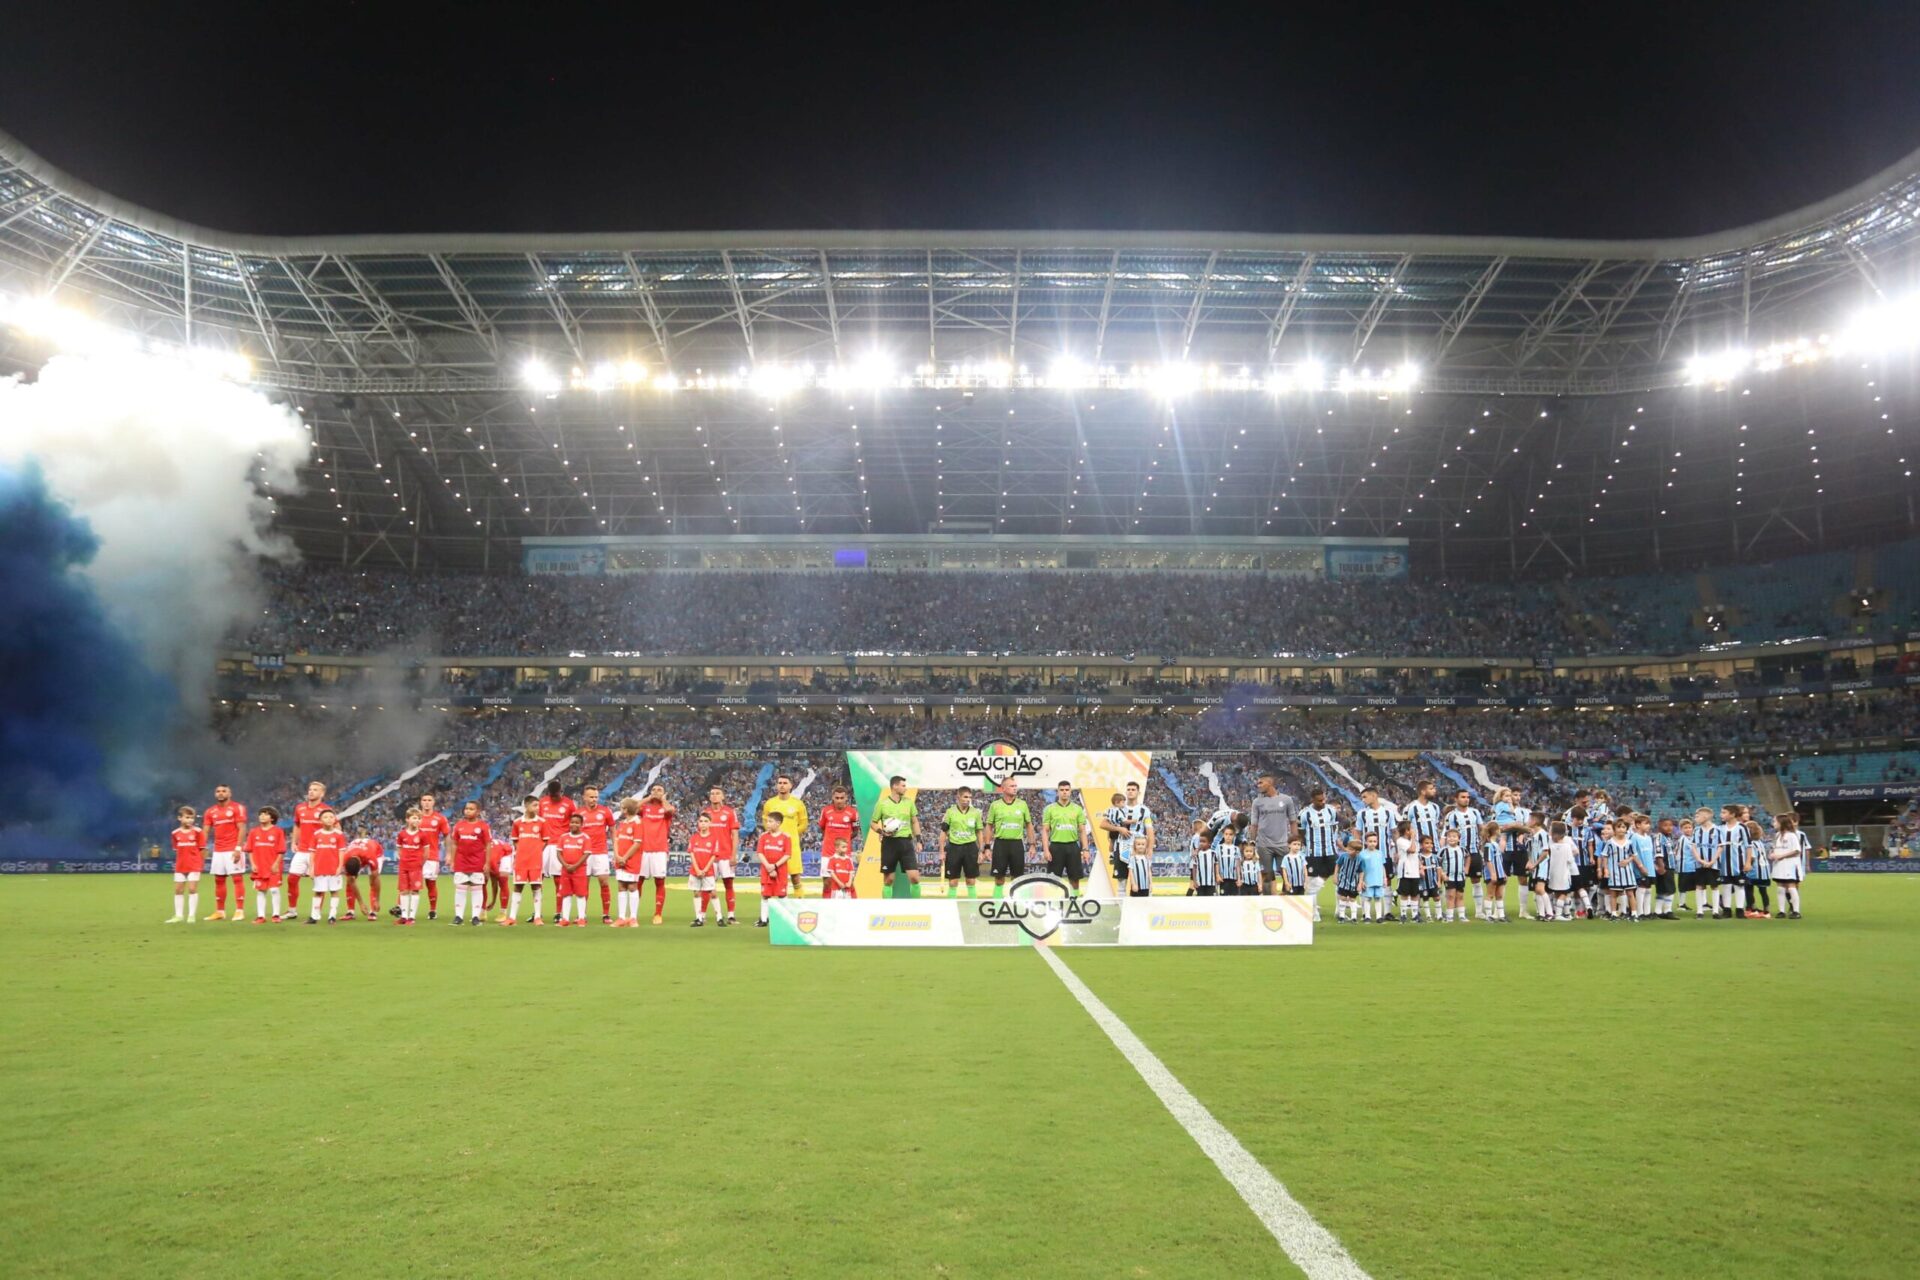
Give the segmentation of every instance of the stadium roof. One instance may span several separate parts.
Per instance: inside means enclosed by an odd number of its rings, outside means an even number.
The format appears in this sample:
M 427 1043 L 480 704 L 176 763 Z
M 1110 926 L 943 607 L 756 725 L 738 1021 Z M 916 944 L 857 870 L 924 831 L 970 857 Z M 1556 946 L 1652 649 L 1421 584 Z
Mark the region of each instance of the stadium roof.
M 1920 203 L 1920 152 L 1822 203 L 1748 227 L 1674 240 L 1586 241 L 1484 237 L 993 231 L 787 231 L 557 235 L 247 236 L 194 226 L 99 192 L 0 132 L 0 280 L 32 292 L 71 291 L 99 307 L 129 309 L 131 322 L 243 347 L 265 383 L 296 390 L 377 393 L 508 388 L 528 355 L 566 364 L 633 358 L 676 369 L 730 368 L 773 359 L 836 362 L 881 345 L 905 363 L 991 358 L 1042 365 L 1063 355 L 1097 363 L 1180 360 L 1261 367 L 1309 357 L 1328 365 L 1417 363 L 1433 390 L 1577 393 L 1645 389 L 1671 383 L 1686 352 L 1807 332 L 1912 264 Z
M 256 381 L 297 405 L 316 433 L 305 493 L 281 503 L 281 520 L 308 553 L 352 562 L 507 566 L 524 536 L 972 534 L 1162 537 L 1408 537 L 1424 570 L 1536 573 L 1685 565 L 1913 533 L 1913 367 L 1834 360 L 1737 391 L 1685 385 L 1685 357 L 1823 332 L 1872 299 L 1907 295 L 1920 259 L 1920 152 L 1827 201 L 1761 224 L 1672 242 L 1083 232 L 778 232 L 264 238 L 196 228 L 98 192 L 0 133 L 0 295 L 48 295 L 157 341 L 245 351 Z M 1251 368 L 1254 390 L 1168 398 L 1151 388 L 942 381 L 966 362 L 1043 369 L 1066 356 L 1091 368 Z M 907 386 L 808 389 L 772 400 L 748 387 L 683 390 L 700 373 L 856 364 L 874 353 L 936 373 Z M 1257 394 L 1262 371 L 1309 362 L 1332 370 L 1419 366 L 1416 388 Z M 557 369 L 644 367 L 669 379 L 580 388 L 527 386 L 529 360 Z M 0 359 L 22 336 L 0 326 Z

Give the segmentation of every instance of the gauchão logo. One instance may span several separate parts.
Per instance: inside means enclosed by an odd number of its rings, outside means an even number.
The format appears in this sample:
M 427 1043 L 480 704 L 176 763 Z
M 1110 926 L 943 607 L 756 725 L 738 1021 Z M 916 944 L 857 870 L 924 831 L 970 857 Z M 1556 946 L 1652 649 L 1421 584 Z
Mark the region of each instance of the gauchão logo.
M 1016 743 L 1008 739 L 993 739 L 980 744 L 973 756 L 959 756 L 955 762 L 955 769 L 963 775 L 980 777 L 991 787 L 997 787 L 1007 780 L 1039 774 L 1045 765 L 1041 757 L 1026 755 Z
M 976 905 L 977 916 L 990 925 L 1019 927 L 1035 940 L 1045 940 L 1063 927 L 1089 923 L 1101 916 L 1102 904 L 1097 900 L 1072 896 L 1070 887 L 1066 881 L 1046 873 L 1034 873 L 1015 878 L 1007 887 L 1005 899 L 979 901 Z

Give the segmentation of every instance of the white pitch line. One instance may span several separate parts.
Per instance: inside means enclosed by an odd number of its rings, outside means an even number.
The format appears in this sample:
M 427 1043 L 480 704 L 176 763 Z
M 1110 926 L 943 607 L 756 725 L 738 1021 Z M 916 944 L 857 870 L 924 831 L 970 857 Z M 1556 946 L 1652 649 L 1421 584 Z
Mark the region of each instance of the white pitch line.
M 1368 1280 L 1368 1275 L 1338 1241 L 1287 1190 L 1195 1097 L 1120 1018 L 1111 1011 L 1048 946 L 1035 948 L 1106 1035 L 1269 1231 L 1292 1262 L 1311 1280 Z

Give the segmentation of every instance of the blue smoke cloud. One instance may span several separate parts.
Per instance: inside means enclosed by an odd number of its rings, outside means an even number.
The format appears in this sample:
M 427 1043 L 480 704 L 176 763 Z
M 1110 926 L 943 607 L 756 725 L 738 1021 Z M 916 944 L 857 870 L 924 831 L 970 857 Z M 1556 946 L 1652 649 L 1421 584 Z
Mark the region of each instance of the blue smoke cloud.
M 51 494 L 37 467 L 0 465 L 0 858 L 98 857 L 103 850 L 127 850 L 165 823 L 155 816 L 162 782 L 143 761 L 164 755 L 182 711 L 172 683 L 150 667 L 139 644 L 116 627 L 83 571 L 101 546 L 88 522 Z

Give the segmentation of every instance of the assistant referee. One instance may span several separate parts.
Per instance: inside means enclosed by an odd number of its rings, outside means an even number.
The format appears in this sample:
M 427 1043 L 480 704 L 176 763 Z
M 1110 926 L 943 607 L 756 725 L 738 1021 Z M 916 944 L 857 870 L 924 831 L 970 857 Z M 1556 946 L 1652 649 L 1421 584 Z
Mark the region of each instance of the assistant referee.
M 962 785 L 955 791 L 955 802 L 947 808 L 943 817 L 946 841 L 944 867 L 948 898 L 956 897 L 960 880 L 964 877 L 969 897 L 976 897 L 983 812 L 972 805 L 972 789 Z
M 919 880 L 918 851 L 921 829 L 916 803 L 906 795 L 906 779 L 898 774 L 889 779 L 889 791 L 875 802 L 869 829 L 880 836 L 880 872 L 883 879 L 891 877 L 894 898 L 917 896 Z

